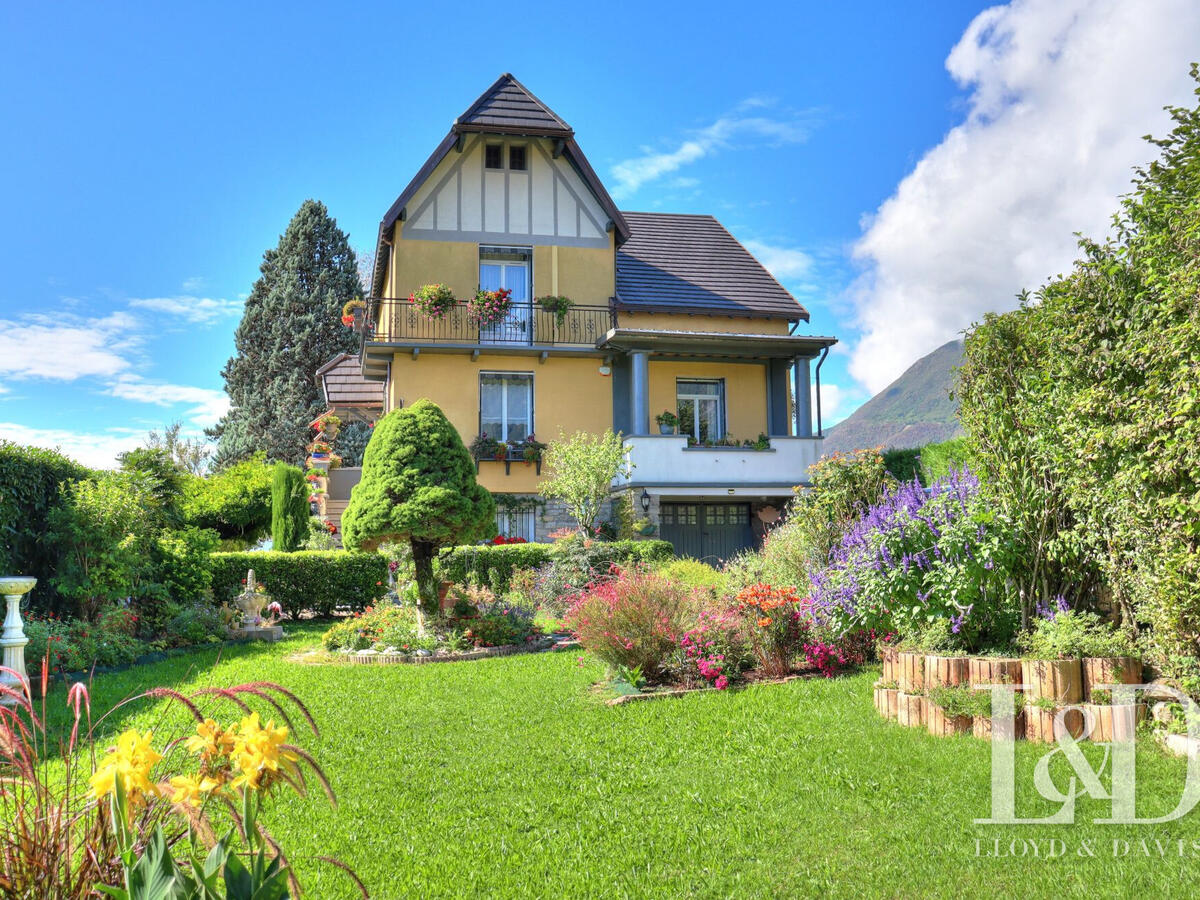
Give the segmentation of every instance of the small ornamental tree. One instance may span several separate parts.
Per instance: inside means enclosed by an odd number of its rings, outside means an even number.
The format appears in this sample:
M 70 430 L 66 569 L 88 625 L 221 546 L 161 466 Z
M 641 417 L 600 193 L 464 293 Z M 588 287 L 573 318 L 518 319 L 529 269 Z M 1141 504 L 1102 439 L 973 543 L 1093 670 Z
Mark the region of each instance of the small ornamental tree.
M 310 514 L 308 500 L 308 486 L 302 470 L 283 462 L 277 462 L 273 468 L 272 485 L 272 530 L 273 548 L 278 551 L 289 552 L 297 550 L 308 535 Z
M 440 547 L 479 541 L 495 535 L 495 503 L 489 492 L 476 482 L 474 463 L 459 435 L 436 404 L 421 399 L 409 407 L 393 411 L 378 421 L 364 454 L 361 478 L 342 517 L 343 543 L 352 550 L 373 550 L 384 542 L 407 541 L 411 547 L 420 600 L 426 611 L 436 612 L 437 594 L 433 570 L 434 556 Z
M 550 444 L 544 452 L 543 460 L 549 472 L 549 477 L 542 487 L 543 497 L 560 499 L 569 512 L 577 521 L 582 531 L 591 532 L 604 503 L 610 496 L 613 480 L 630 466 L 621 436 L 608 430 L 599 435 L 579 431 L 570 438 L 562 438 Z

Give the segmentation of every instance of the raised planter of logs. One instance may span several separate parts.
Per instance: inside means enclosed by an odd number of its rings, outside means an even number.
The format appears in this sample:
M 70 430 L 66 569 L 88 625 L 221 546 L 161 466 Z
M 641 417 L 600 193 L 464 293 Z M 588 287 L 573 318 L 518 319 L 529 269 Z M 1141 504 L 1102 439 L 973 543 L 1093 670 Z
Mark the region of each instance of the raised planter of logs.
M 999 657 L 958 657 L 882 648 L 883 676 L 874 687 L 874 704 L 880 715 L 908 727 L 924 728 L 932 735 L 970 734 L 989 741 L 997 734 L 991 716 L 951 715 L 926 696 L 935 689 L 994 684 L 1024 684 L 1024 708 L 1019 702 L 1013 724 L 1015 738 L 1039 742 L 1053 742 L 1066 733 L 1078 739 L 1106 742 L 1131 738 L 1146 714 L 1145 704 L 1114 704 L 1103 702 L 1112 685 L 1142 683 L 1141 660 L 1125 657 L 1047 660 L 1027 660 Z M 1092 697 L 1095 690 L 1103 690 L 1099 698 Z

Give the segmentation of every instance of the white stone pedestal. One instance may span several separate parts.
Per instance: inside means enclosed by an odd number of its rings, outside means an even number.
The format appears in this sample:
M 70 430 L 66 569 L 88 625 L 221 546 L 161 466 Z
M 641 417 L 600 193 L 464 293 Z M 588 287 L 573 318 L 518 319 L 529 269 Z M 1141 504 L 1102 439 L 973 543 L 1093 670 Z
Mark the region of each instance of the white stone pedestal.
M 252 640 L 261 640 L 271 642 L 276 642 L 283 639 L 283 626 L 252 625 L 254 626 L 244 626 L 234 632 L 234 637 Z
M 0 592 L 5 598 L 7 607 L 3 626 L 0 630 L 0 648 L 4 652 L 0 664 L 9 671 L 0 671 L 0 683 L 19 693 L 27 693 L 28 681 L 24 658 L 24 649 L 29 640 L 24 633 L 19 607 L 21 598 L 36 585 L 36 579 L 28 576 L 0 576 Z M 15 699 L 7 695 L 0 698 L 0 703 L 15 704 Z

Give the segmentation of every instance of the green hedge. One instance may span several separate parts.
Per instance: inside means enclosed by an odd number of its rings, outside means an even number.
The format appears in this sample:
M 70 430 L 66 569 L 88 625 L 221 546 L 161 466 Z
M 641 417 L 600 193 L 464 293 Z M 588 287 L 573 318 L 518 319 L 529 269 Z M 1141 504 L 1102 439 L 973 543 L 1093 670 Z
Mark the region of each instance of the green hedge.
M 520 569 L 540 567 L 552 561 L 561 545 L 540 543 L 470 546 L 457 547 L 440 559 L 440 575 L 445 580 L 457 583 L 465 583 L 472 580 L 484 585 L 498 586 L 501 591 L 507 591 L 513 571 Z M 674 558 L 673 546 L 669 542 L 660 540 L 624 541 L 595 541 L 587 551 L 588 563 L 591 568 L 603 570 L 613 563 L 622 564 L 632 562 L 655 563 Z
M 256 577 L 273 599 L 279 602 L 287 615 L 294 618 L 306 611 L 318 616 L 328 616 L 338 607 L 360 610 L 380 600 L 387 592 L 388 566 L 386 558 L 380 554 L 343 551 L 301 551 L 289 553 L 266 551 L 264 552 L 213 553 L 213 594 L 218 602 L 231 601 L 242 589 L 242 583 L 248 569 L 254 569 Z
M 57 596 L 50 582 L 57 569 L 58 551 L 48 533 L 48 512 L 59 504 L 59 483 L 79 480 L 90 475 L 90 470 L 54 451 L 0 441 L 0 574 L 26 574 L 39 580 L 30 597 L 31 608 L 38 611 L 54 610 Z

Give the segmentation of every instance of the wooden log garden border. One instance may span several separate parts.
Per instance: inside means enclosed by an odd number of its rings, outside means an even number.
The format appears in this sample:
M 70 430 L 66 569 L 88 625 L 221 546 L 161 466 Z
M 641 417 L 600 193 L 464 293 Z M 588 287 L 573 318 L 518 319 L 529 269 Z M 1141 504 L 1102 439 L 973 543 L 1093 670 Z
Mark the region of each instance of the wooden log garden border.
M 879 715 L 907 727 L 922 728 L 935 737 L 966 733 L 983 740 L 993 739 L 993 725 L 990 716 L 951 715 L 929 699 L 927 693 L 935 688 L 992 684 L 1025 684 L 1025 709 L 1018 709 L 1014 721 L 1014 738 L 1052 743 L 1067 732 L 1075 738 L 1104 743 L 1131 737 L 1148 712 L 1144 703 L 1116 706 L 1092 701 L 1093 689 L 1109 690 L 1111 685 L 1142 683 L 1142 661 L 1125 657 L 1049 660 L 1024 660 L 1008 657 L 952 657 L 882 648 L 883 677 L 873 687 L 873 703 Z

